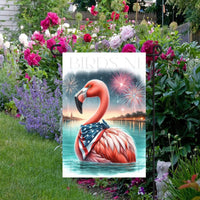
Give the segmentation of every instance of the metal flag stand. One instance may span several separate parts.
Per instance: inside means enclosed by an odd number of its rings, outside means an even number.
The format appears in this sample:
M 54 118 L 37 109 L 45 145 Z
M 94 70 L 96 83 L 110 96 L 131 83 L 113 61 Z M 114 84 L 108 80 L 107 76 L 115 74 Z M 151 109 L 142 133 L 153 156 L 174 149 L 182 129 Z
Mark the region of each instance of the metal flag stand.
M 54 47 L 62 46 L 59 44 L 54 44 L 56 45 L 52 45 L 50 49 L 50 50 L 54 57 L 55 56 L 62 56 L 62 54 L 60 53 L 54 53 L 53 49 L 54 51 Z
M 153 48 L 153 54 L 147 54 L 147 56 L 153 57 L 153 60 L 151 69 L 153 73 L 152 74 L 153 91 L 153 199 L 155 199 L 156 188 L 155 187 L 155 180 L 154 182 L 155 178 L 155 57 L 160 55 L 162 52 L 162 47 L 159 45 L 155 45 Z M 156 51 L 157 50 L 159 51 Z

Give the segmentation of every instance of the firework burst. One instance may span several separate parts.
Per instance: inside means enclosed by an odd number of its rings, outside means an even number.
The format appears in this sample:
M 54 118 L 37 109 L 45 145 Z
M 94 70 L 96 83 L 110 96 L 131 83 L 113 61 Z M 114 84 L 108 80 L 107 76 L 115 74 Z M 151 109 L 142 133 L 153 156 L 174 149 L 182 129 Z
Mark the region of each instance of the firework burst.
M 145 92 L 145 88 L 142 82 L 136 82 L 136 84 L 126 88 L 123 92 L 122 99 L 123 103 L 127 104 L 133 108 L 134 110 L 138 108 L 140 108 L 144 105 L 145 101 L 145 97 L 146 93 Z
M 120 94 L 122 94 L 125 89 L 131 84 L 132 79 L 130 75 L 125 73 L 119 73 L 121 72 L 117 73 L 112 77 L 111 84 L 111 88 L 115 91 Z
M 78 83 L 75 78 L 76 77 L 72 76 L 70 77 L 66 77 L 68 78 L 64 79 L 63 86 L 63 91 L 68 94 L 72 94 L 72 93 L 76 88 L 77 90 Z

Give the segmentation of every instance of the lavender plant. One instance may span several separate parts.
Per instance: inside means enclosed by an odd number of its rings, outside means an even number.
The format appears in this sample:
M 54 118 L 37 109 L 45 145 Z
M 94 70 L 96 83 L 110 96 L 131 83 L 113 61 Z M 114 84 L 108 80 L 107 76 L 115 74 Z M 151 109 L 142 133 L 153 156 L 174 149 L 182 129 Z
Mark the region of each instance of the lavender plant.
M 20 114 L 24 116 L 25 122 L 23 123 L 29 132 L 37 132 L 42 136 L 46 138 L 54 139 L 59 142 L 60 135 L 60 131 L 61 107 L 61 96 L 62 96 L 59 84 L 53 93 L 47 85 L 46 79 L 42 81 L 33 76 L 32 81 L 28 83 L 28 90 L 23 87 L 17 87 L 17 95 L 21 98 L 14 98 L 14 101 L 18 109 Z
M 5 106 L 5 104 L 10 102 L 11 100 L 12 102 L 12 98 L 16 96 L 16 90 L 15 85 L 18 85 L 18 80 L 17 80 L 19 76 L 19 70 L 18 68 L 14 68 L 11 64 L 7 63 L 0 69 L 0 111 L 4 110 Z

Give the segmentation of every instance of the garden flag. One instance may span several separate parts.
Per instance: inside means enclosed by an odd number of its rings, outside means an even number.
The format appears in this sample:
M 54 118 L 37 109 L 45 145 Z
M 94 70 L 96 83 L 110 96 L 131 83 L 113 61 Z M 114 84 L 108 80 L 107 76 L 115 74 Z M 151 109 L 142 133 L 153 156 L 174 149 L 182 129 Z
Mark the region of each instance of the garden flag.
M 146 146 L 145 118 L 146 112 L 146 57 L 145 53 L 64 53 L 63 56 L 63 152 L 63 177 L 146 177 L 146 162 L 145 158 Z

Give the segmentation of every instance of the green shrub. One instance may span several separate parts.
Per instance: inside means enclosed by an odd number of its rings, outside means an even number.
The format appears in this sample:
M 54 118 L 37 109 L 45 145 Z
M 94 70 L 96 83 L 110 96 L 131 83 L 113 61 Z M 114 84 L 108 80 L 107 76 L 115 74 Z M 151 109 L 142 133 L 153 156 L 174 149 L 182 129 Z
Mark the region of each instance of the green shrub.
M 178 189 L 181 185 L 186 184 L 184 181 L 191 180 L 191 177 L 194 175 L 199 173 L 200 171 L 200 158 L 198 154 L 196 157 L 194 156 L 189 159 L 180 160 L 178 163 L 178 166 L 176 170 L 171 172 L 172 173 L 172 177 L 170 178 L 170 182 L 172 182 L 168 184 L 168 189 L 171 195 L 171 198 L 169 199 L 174 200 L 174 199 L 178 200 L 191 200 L 195 197 L 198 196 L 199 198 L 200 194 L 200 190 L 199 192 L 195 190 L 192 188 Z M 199 180 L 199 174 L 196 179 L 196 181 Z
M 40 21 L 44 19 L 45 19 L 46 16 L 48 12 L 54 12 L 61 16 L 65 17 L 69 14 L 67 14 L 68 8 L 69 6 L 68 1 L 62 0 L 56 0 L 58 1 L 50 0 L 41 0 L 43 1 L 37 0 L 15 0 L 15 3 L 18 7 L 19 11 L 17 15 L 16 14 L 16 19 L 19 29 L 22 25 L 23 27 L 23 32 L 26 33 L 30 35 L 35 31 L 39 31 L 41 30 Z
M 200 129 L 200 123 L 199 119 L 200 113 L 200 65 L 198 64 L 188 73 L 183 70 L 187 63 L 187 59 L 192 55 L 187 53 L 184 61 L 179 47 L 179 51 L 175 51 L 176 57 L 173 61 L 169 60 L 159 60 L 156 64 L 156 70 L 160 70 L 160 75 L 157 74 L 155 78 L 155 124 L 156 128 L 155 129 L 156 159 L 160 159 L 166 161 L 171 160 L 173 166 L 178 160 L 180 156 L 185 157 L 191 155 L 194 149 L 197 148 L 200 141 L 198 136 Z M 147 123 L 147 147 L 151 152 L 152 148 L 152 114 L 153 110 L 152 105 L 152 81 L 147 81 L 147 116 L 149 116 Z M 182 60 L 178 65 L 178 59 Z M 198 51 L 196 53 L 192 52 L 196 55 Z

